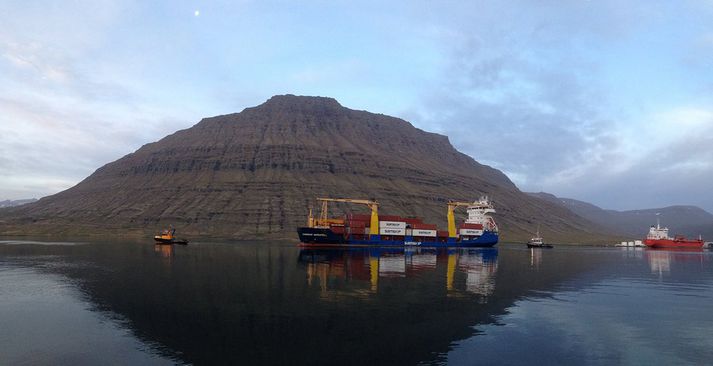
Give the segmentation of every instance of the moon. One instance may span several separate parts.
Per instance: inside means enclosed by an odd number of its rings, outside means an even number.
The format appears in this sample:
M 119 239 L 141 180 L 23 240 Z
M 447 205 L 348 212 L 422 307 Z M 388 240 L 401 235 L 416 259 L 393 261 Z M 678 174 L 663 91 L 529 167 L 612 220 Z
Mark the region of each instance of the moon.
M 200 11 L 199 10 L 195 10 L 194 12 L 194 16 L 198 17 L 200 15 Z

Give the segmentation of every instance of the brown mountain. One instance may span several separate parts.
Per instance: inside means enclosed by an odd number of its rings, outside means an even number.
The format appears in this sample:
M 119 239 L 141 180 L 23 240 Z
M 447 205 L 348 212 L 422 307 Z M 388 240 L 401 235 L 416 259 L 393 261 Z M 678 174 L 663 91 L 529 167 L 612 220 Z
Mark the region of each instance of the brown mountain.
M 332 98 L 285 95 L 273 97 L 263 104 L 238 113 L 203 119 L 193 127 L 179 131 L 102 167 L 74 187 L 30 204 L 0 211 L 0 234 L 63 234 L 112 233 L 145 235 L 172 223 L 182 235 L 236 238 L 274 237 L 295 238 L 294 228 L 305 223 L 307 211 L 317 196 L 374 198 L 381 202 L 381 213 L 420 216 L 445 228 L 446 200 L 472 200 L 485 193 L 494 199 L 504 240 L 524 240 L 541 224 L 543 235 L 551 241 L 605 241 L 598 228 L 560 205 L 522 193 L 502 172 L 481 164 L 454 149 L 445 136 L 423 131 L 398 118 L 345 108 Z M 365 208 L 335 205 L 335 212 L 365 212 Z

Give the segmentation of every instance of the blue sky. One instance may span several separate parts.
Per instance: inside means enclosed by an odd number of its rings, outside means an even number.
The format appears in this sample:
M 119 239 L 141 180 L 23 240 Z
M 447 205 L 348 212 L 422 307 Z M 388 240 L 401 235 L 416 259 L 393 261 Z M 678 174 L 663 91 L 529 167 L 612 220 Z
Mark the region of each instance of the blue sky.
M 696 204 L 713 212 L 713 17 L 713 1 L 548 1 L 404 1 L 382 2 L 328 1 L 193 1 L 139 2 L 135 1 L 2 1 L 0 12 L 0 200 L 44 196 L 71 187 L 99 167 L 169 133 L 193 125 L 203 117 L 235 112 L 260 103 L 278 93 L 336 97 L 343 106 L 402 117 L 421 129 L 446 134 L 457 149 L 503 171 L 524 191 L 545 191 L 615 209 L 647 208 L 675 204 Z

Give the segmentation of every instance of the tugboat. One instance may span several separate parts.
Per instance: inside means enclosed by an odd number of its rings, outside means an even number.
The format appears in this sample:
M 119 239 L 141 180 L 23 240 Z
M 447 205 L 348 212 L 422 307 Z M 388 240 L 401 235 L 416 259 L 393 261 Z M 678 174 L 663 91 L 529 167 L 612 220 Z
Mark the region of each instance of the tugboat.
M 545 244 L 542 237 L 540 236 L 539 229 L 539 224 L 536 235 L 536 236 L 530 239 L 526 246 L 529 248 L 552 248 L 554 247 L 550 244 Z
M 158 245 L 166 244 L 167 245 L 175 244 L 186 245 L 188 244 L 188 240 L 184 239 L 179 239 L 175 237 L 176 229 L 171 227 L 168 229 L 164 230 L 158 235 L 154 236 L 155 243 Z

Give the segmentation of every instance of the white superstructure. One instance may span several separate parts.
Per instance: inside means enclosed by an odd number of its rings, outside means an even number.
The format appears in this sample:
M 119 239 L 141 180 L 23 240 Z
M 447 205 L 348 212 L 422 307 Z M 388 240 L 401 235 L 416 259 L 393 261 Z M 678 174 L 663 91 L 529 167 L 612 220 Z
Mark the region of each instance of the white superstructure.
M 489 200 L 487 196 L 483 196 L 477 201 L 473 203 L 473 205 L 467 207 L 466 210 L 468 216 L 464 223 L 469 224 L 480 224 L 486 230 L 493 232 L 498 232 L 498 227 L 493 218 L 489 214 L 496 212 Z
M 646 239 L 658 240 L 659 239 L 666 239 L 670 240 L 673 238 L 670 238 L 668 234 L 669 230 L 667 227 L 660 227 L 660 223 L 658 217 L 657 218 L 657 225 L 655 226 L 651 226 L 648 234 L 647 235 Z

